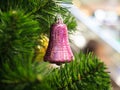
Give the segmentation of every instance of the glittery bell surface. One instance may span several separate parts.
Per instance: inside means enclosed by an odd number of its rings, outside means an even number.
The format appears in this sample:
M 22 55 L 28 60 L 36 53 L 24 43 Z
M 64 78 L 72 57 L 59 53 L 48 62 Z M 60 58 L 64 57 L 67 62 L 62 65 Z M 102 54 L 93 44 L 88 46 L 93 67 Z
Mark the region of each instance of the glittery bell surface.
M 44 57 L 44 61 L 48 61 L 52 63 L 61 64 L 59 63 L 71 62 L 69 61 L 73 60 L 73 54 L 70 47 L 69 43 L 68 38 L 67 26 L 64 24 L 63 23 L 61 19 L 62 18 L 58 18 L 57 22 L 51 26 L 50 33 L 50 37 L 48 47 L 46 53 Z

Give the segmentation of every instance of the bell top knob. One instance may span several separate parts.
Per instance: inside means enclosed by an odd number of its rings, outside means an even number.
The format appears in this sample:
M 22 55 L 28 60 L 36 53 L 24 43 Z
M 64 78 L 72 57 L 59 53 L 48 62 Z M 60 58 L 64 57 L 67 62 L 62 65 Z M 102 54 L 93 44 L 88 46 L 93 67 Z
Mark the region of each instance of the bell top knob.
M 63 20 L 60 14 L 58 14 L 55 19 L 55 22 L 59 24 L 59 23 L 63 23 Z

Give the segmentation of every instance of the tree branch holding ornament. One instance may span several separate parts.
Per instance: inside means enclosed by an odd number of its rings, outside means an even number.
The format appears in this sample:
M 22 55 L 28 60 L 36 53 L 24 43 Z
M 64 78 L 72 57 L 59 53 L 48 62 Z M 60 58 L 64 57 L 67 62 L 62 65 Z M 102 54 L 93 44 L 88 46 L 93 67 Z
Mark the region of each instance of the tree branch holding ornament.
M 105 71 L 106 67 L 103 62 L 102 62 L 96 57 L 91 54 L 86 55 L 81 52 L 73 55 L 69 42 L 68 37 L 68 31 L 75 30 L 76 24 L 77 26 L 75 19 L 67 9 L 60 6 L 60 3 L 67 0 L 1 0 L 0 7 L 0 44 L 0 89 L 3 90 L 111 90 L 110 78 L 109 73 Z M 55 14 L 58 13 L 61 15 L 60 17 L 59 14 L 54 23 Z M 47 36 L 49 36 L 49 32 L 50 34 L 49 43 Z M 48 49 L 47 46 L 47 42 L 48 44 Z

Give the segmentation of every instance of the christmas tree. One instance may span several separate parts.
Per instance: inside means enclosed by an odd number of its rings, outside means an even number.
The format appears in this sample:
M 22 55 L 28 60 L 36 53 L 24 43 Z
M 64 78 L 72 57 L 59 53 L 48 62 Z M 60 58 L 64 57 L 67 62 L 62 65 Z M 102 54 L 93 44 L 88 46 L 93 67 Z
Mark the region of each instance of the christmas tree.
M 69 63 L 65 63 L 65 65 L 61 65 L 59 68 L 55 68 L 54 66 L 47 62 L 42 61 L 43 57 L 45 53 L 48 41 L 50 27 L 51 25 L 54 21 L 56 14 L 60 13 L 63 18 L 64 22 L 67 26 L 69 31 L 73 30 L 74 31 L 76 26 L 76 22 L 75 19 L 66 8 L 64 8 L 59 4 L 63 2 L 66 3 L 70 3 L 70 0 L 57 0 L 1 0 L 0 3 L 0 58 L 0 89 L 3 90 L 109 90 L 111 89 L 110 78 L 108 72 L 105 71 L 106 67 L 103 62 L 99 62 L 101 61 L 96 57 L 91 54 L 85 55 L 81 53 L 75 55 L 75 60 Z

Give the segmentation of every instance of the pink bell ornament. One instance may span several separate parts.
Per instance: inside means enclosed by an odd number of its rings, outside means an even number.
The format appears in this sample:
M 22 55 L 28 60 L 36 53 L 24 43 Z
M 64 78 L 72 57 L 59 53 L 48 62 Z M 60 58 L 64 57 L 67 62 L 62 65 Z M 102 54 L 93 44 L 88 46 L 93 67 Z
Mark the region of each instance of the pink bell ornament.
M 53 24 L 50 29 L 50 37 L 49 42 L 46 53 L 44 57 L 44 61 L 50 61 L 48 62 L 59 64 L 72 61 L 73 59 L 73 54 L 70 47 L 69 43 L 68 38 L 67 26 L 63 23 L 62 17 L 59 15 L 57 17 L 56 23 Z

